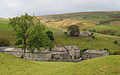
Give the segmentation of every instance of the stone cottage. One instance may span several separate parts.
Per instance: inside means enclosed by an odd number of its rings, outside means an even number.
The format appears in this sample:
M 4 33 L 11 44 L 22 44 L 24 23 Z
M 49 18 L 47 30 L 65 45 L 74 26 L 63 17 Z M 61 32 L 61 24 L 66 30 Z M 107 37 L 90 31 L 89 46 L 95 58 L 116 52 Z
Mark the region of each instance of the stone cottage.
M 110 54 L 106 51 L 102 51 L 94 50 L 88 50 L 84 52 L 82 56 L 82 57 L 84 60 L 93 58 L 97 57 L 108 56 Z
M 64 60 L 69 59 L 70 60 L 79 59 L 80 57 L 80 49 L 76 46 L 60 46 L 62 47 L 57 47 L 53 48 L 51 56 L 53 57 L 50 57 L 54 60 Z

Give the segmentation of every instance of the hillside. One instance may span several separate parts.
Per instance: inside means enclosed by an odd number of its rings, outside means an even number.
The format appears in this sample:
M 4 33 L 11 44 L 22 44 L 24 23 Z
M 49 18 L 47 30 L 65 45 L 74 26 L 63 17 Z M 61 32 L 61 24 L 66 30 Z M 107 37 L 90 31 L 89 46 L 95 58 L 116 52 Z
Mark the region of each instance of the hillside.
M 89 60 L 88 60 L 81 62 L 76 63 L 68 62 L 43 62 L 31 61 L 18 58 L 17 58 L 13 56 L 1 53 L 0 54 L 0 66 L 1 64 L 0 69 L 1 69 L 0 71 L 0 75 L 44 75 L 42 74 L 47 75 L 119 75 L 120 73 L 120 63 L 119 59 L 120 61 L 120 56 L 114 56 L 102 57 Z
M 108 11 L 104 12 L 88 12 L 74 13 L 62 14 L 54 15 L 40 16 L 41 17 L 37 16 L 42 19 L 42 22 L 46 23 L 47 26 L 54 27 L 62 28 L 66 28 L 71 25 L 75 25 L 80 26 L 78 27 L 82 30 L 90 30 L 91 28 L 98 32 L 102 32 L 101 33 L 105 31 L 105 29 L 103 28 L 101 28 L 101 31 L 96 30 L 96 28 L 99 28 L 99 26 L 104 25 L 108 31 L 111 30 L 113 32 L 117 32 L 115 33 L 117 37 L 118 36 L 120 35 L 120 11 Z M 117 30 L 114 29 L 116 26 Z
M 66 46 L 64 45 L 69 46 L 78 46 L 81 50 L 81 51 L 85 49 L 95 49 L 99 50 L 103 49 L 107 49 L 109 50 L 111 54 L 116 54 L 114 53 L 119 52 L 120 48 L 120 41 L 119 37 L 115 36 L 107 35 L 103 34 L 95 33 L 95 37 L 97 38 L 93 39 L 89 37 L 83 38 L 85 37 L 69 37 L 65 35 L 64 35 L 63 31 L 67 30 L 65 29 L 67 28 L 60 28 L 56 27 L 58 28 L 54 27 L 48 27 L 48 31 L 49 30 L 54 32 L 54 36 L 55 40 L 54 42 L 55 46 Z M 10 26 L 8 23 L 8 20 L 4 19 L 1 19 L 0 22 L 0 38 L 2 38 L 6 39 L 10 41 L 10 46 L 14 46 L 16 38 L 15 39 L 15 35 Z M 114 41 L 118 41 L 118 44 L 114 44 Z M 119 30 L 120 29 L 114 28 L 115 30 Z
M 0 21 L 0 38 L 3 38 L 9 40 L 11 45 L 14 45 L 15 40 L 15 36 L 13 31 L 12 30 L 12 29 L 9 24 L 9 20 L 7 19 L 5 19 L 1 18 Z

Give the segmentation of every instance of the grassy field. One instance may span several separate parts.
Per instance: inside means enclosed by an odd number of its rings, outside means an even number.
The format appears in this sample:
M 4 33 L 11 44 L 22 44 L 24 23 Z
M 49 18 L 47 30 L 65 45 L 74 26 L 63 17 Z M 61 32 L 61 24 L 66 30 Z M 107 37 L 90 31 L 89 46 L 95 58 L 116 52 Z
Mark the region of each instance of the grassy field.
M 120 73 L 120 63 L 119 59 L 120 61 L 120 56 L 110 56 L 97 58 L 76 63 L 74 62 L 45 62 L 31 61 L 18 58 L 17 58 L 13 56 L 1 53 L 0 54 L 0 66 L 1 64 L 0 69 L 1 69 L 0 71 L 0 75 L 119 75 Z
M 11 30 L 12 29 L 9 25 L 9 20 L 7 19 L 0 19 L 0 30 Z
M 86 48 L 91 49 L 100 50 L 105 49 L 109 49 L 111 54 L 113 54 L 118 51 L 120 51 L 120 44 L 114 44 L 114 41 L 116 41 L 120 42 L 120 39 L 118 38 L 113 38 L 115 37 L 111 38 L 107 37 L 104 35 L 106 37 L 97 37 L 94 39 L 93 39 L 89 37 L 83 38 L 85 37 L 70 37 L 66 36 L 63 34 L 59 35 L 61 34 L 56 34 L 54 35 L 56 40 L 55 41 L 55 45 L 60 46 L 65 46 L 67 45 L 70 46 L 68 45 L 72 46 L 73 45 L 78 46 L 81 50 L 88 49 Z
M 99 33 L 110 35 L 120 36 L 120 26 L 116 26 L 106 25 L 97 25 L 99 26 L 95 26 L 87 28 L 86 27 L 87 30 Z
M 71 37 L 67 36 L 62 32 L 68 30 L 64 28 L 62 28 L 64 29 L 60 28 L 53 27 L 48 30 L 50 30 L 54 32 L 55 42 L 54 40 L 55 46 L 64 46 L 69 45 L 70 46 L 74 45 L 79 47 L 81 50 L 81 51 L 85 49 L 93 49 L 98 50 L 109 49 L 110 53 L 113 54 L 116 52 L 120 51 L 120 37 L 108 35 L 98 33 L 94 33 L 95 39 L 94 39 L 90 37 L 80 37 L 82 36 L 78 37 Z M 115 44 L 114 41 L 118 41 L 118 44 Z
M 10 27 L 8 19 L 0 19 L 0 38 L 4 38 L 10 41 L 10 43 L 13 47 L 15 40 L 15 36 L 14 32 L 13 32 L 11 27 Z
M 78 46 L 81 50 L 88 49 L 86 48 L 91 49 L 99 49 L 97 50 L 105 49 L 109 49 L 111 54 L 115 54 L 114 53 L 119 51 L 120 49 L 120 40 L 118 37 L 114 36 L 107 35 L 101 34 L 96 33 L 95 35 L 96 37 L 95 39 L 88 37 L 69 37 L 65 35 L 64 34 L 63 32 L 67 30 L 64 28 L 52 27 L 48 27 L 48 30 L 50 30 L 54 32 L 55 42 L 54 40 L 55 46 L 66 46 L 64 45 L 70 46 L 74 45 Z M 0 20 L 0 23 L 3 23 L 1 24 L 0 25 L 0 37 L 3 38 L 4 38 L 10 41 L 11 45 L 14 46 L 15 40 L 15 35 L 11 28 L 10 27 L 7 20 L 2 20 L 4 19 Z M 118 41 L 119 43 L 119 44 L 114 44 L 114 41 Z

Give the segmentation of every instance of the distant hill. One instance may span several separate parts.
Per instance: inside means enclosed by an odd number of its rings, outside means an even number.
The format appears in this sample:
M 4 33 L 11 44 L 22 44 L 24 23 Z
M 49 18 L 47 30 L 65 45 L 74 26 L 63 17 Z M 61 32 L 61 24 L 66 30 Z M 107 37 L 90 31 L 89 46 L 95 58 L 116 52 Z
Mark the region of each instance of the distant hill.
M 101 14 L 99 13 L 108 14 L 120 14 L 120 11 L 99 11 L 97 12 L 81 12 L 71 13 L 59 14 L 55 14 L 42 16 L 36 16 L 38 17 L 42 17 L 53 16 L 57 16 L 70 15 L 78 15 L 82 14 L 80 15 L 87 14 Z
M 102 21 L 107 21 L 111 23 L 105 25 L 115 25 L 120 26 L 119 24 L 120 24 L 119 20 L 117 19 L 120 19 L 120 11 L 103 11 L 99 12 L 85 12 L 73 13 L 59 14 L 52 15 L 40 16 L 36 16 L 43 19 L 41 20 L 45 23 L 46 23 L 47 26 L 59 27 L 64 28 L 68 27 L 68 26 L 76 24 L 77 25 L 81 28 L 79 29 L 85 29 L 89 27 L 95 26 L 101 23 L 99 22 Z M 115 22 L 112 22 L 113 21 Z

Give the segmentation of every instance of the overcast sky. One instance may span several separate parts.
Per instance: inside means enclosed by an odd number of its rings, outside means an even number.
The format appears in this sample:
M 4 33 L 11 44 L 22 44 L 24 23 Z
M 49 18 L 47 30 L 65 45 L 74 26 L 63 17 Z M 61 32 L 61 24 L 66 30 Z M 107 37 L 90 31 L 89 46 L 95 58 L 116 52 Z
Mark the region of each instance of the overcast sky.
M 120 11 L 120 0 L 0 0 L 0 17 L 4 17 L 5 18 L 18 16 L 26 12 L 27 13 L 31 14 L 31 16 L 34 12 L 35 15 L 43 15 L 54 14 L 69 13 L 78 12 L 93 11 Z

